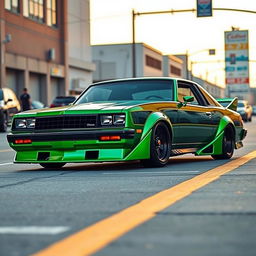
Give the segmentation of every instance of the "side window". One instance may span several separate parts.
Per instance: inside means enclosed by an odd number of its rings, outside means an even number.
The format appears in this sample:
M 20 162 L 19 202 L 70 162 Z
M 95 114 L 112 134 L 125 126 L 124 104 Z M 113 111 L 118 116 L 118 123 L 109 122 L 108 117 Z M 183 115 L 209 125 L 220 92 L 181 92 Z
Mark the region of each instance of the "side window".
M 185 101 L 183 99 L 184 96 L 192 96 L 194 97 L 194 101 L 189 104 L 198 105 L 200 105 L 198 101 L 198 98 L 194 93 L 189 85 L 184 83 L 178 83 L 178 100 L 181 102 Z

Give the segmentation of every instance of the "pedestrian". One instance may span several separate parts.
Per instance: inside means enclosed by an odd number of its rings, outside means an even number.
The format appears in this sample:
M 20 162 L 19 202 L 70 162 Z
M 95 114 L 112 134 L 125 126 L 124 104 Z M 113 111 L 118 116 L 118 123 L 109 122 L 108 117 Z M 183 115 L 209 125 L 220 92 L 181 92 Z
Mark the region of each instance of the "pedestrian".
M 31 108 L 31 98 L 29 94 L 28 95 L 28 91 L 27 88 L 25 88 L 23 89 L 23 93 L 20 97 L 21 104 L 22 108 L 22 111 L 30 110 Z

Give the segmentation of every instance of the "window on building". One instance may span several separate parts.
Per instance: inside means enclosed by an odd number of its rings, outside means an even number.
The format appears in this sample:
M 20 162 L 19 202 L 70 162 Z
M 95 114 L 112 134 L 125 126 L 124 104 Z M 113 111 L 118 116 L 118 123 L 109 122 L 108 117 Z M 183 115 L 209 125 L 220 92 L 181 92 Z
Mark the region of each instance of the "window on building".
M 181 69 L 178 68 L 172 65 L 170 65 L 170 73 L 175 74 L 173 75 L 181 76 Z
M 43 22 L 44 20 L 44 0 L 23 0 L 23 15 L 39 22 Z
M 56 0 L 47 0 L 47 25 L 50 26 L 57 26 L 57 5 Z
M 146 65 L 153 68 L 161 70 L 162 66 L 162 62 L 161 61 L 150 56 L 146 55 Z
M 5 9 L 6 9 L 13 12 L 18 13 L 19 13 L 19 0 L 5 0 Z

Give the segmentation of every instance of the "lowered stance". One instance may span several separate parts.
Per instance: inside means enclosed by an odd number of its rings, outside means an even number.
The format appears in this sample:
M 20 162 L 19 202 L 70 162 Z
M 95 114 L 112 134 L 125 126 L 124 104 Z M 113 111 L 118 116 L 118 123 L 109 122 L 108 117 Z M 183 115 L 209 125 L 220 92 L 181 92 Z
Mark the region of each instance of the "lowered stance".
M 68 163 L 118 161 L 141 160 L 144 166 L 163 166 L 167 163 L 170 156 L 191 153 L 198 155 L 210 155 L 215 159 L 227 159 L 232 157 L 234 150 L 243 146 L 242 141 L 246 134 L 241 117 L 234 109 L 232 101 L 226 108 L 222 106 L 200 86 L 193 82 L 181 79 L 165 78 L 136 78 L 107 81 L 94 84 L 84 91 L 72 105 L 50 109 L 32 110 L 16 114 L 13 120 L 11 133 L 7 137 L 10 145 L 16 152 L 15 163 L 37 163 L 46 168 L 59 168 Z

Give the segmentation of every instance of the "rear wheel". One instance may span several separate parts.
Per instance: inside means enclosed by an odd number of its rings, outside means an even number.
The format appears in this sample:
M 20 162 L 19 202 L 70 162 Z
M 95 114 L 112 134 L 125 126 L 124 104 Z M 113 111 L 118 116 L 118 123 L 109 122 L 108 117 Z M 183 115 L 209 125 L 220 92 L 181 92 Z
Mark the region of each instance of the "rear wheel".
M 235 147 L 235 135 L 231 127 L 225 129 L 222 144 L 222 154 L 218 155 L 212 155 L 212 158 L 216 160 L 223 159 L 230 159 L 233 155 Z
M 168 127 L 167 126 L 164 122 L 159 122 L 153 127 L 150 146 L 150 159 L 142 160 L 141 161 L 144 167 L 163 167 L 168 161 L 170 156 L 171 150 L 171 138 Z
M 41 166 L 47 169 L 56 169 L 54 168 L 58 169 L 62 168 L 66 163 L 40 163 Z

